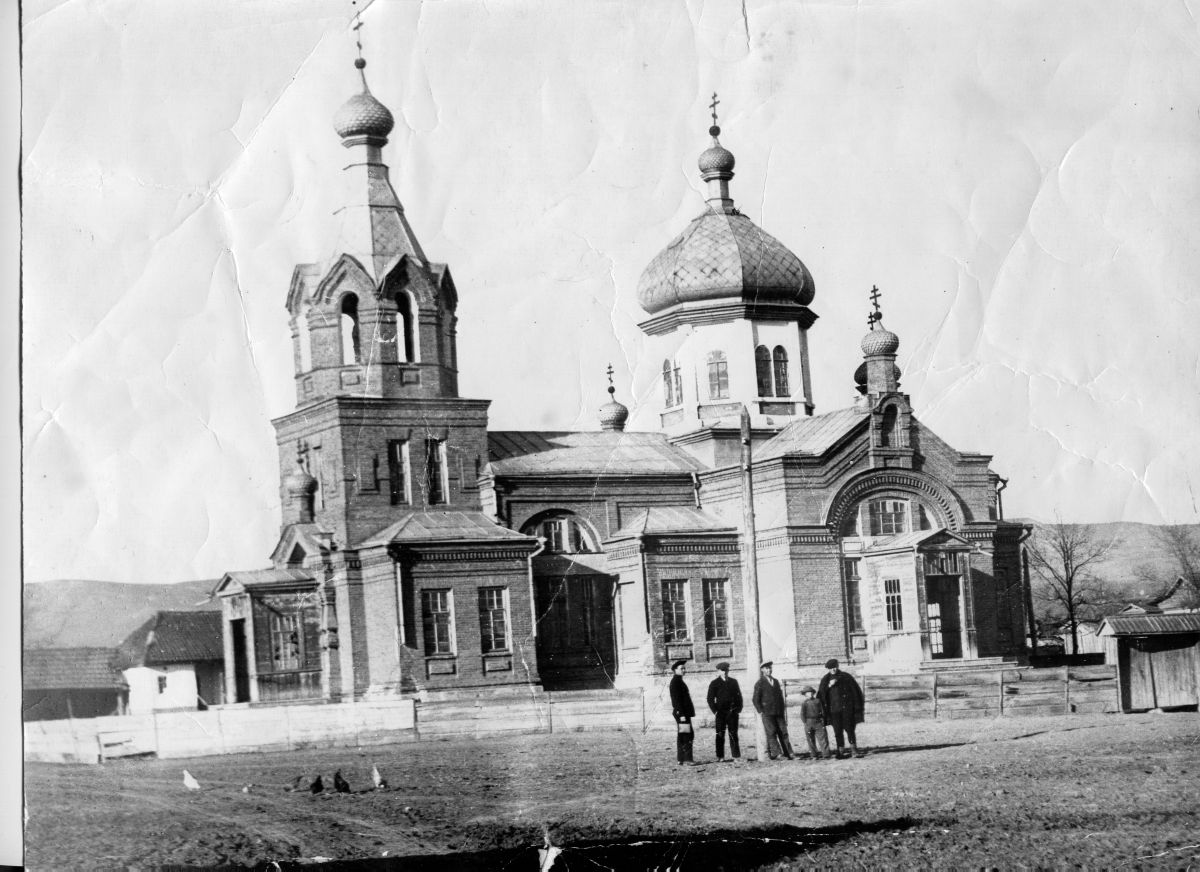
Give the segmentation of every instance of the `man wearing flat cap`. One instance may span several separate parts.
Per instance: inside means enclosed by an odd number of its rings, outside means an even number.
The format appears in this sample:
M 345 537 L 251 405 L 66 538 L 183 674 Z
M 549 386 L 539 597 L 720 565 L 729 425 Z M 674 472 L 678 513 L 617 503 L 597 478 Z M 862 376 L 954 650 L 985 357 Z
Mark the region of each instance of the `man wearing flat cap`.
M 768 757 L 773 760 L 778 758 L 780 752 L 789 760 L 793 759 L 793 751 L 788 737 L 786 717 L 786 707 L 781 683 L 772 677 L 773 661 L 767 661 L 760 665 L 761 678 L 756 682 L 753 694 L 753 703 L 763 722 L 767 740 Z
M 707 697 L 708 706 L 715 716 L 716 744 L 716 755 L 718 762 L 724 762 L 725 735 L 728 730 L 732 760 L 740 759 L 740 749 L 738 735 L 738 718 L 743 705 L 743 699 L 737 680 L 728 676 L 730 665 L 727 661 L 716 665 L 718 675 L 709 685 Z
M 838 759 L 845 759 L 845 740 L 848 738 L 854 757 L 861 757 L 856 741 L 856 725 L 864 721 L 864 694 L 853 676 L 841 671 L 837 659 L 831 659 L 824 664 L 828 672 L 821 679 L 817 694 L 824 710 L 827 723 L 833 727 L 836 744 L 836 755 Z
M 693 765 L 693 748 L 694 734 L 692 720 L 695 716 L 695 711 L 688 688 L 684 680 L 686 660 L 678 660 L 672 664 L 673 676 L 669 685 L 673 716 L 677 730 L 677 762 L 681 765 Z

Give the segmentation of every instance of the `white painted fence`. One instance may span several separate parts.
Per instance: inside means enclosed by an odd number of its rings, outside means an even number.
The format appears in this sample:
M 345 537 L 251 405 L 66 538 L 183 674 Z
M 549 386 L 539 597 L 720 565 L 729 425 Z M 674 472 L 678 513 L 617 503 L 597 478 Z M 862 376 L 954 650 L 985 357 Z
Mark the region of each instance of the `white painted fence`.
M 224 707 L 201 711 L 164 712 L 144 715 L 29 722 L 24 725 L 26 761 L 94 763 L 116 757 L 154 754 L 161 758 L 203 756 L 252 751 L 291 750 L 308 747 L 358 747 L 416 740 L 415 706 L 412 700 L 384 700 L 340 704 L 263 707 Z

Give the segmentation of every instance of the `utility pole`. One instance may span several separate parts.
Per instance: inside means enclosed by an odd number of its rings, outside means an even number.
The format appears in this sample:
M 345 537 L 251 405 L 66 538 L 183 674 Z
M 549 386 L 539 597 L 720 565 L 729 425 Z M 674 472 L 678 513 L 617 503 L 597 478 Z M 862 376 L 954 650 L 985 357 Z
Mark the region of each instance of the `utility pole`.
M 758 675 L 755 671 L 762 661 L 761 633 L 759 617 L 759 598 L 757 572 L 755 515 L 753 501 L 752 460 L 750 418 L 747 408 L 743 404 L 740 419 L 743 518 L 742 559 L 743 592 L 746 636 L 746 656 L 750 679 L 757 681 Z M 766 730 L 761 717 L 755 711 L 754 716 L 757 758 L 760 762 L 768 759 Z

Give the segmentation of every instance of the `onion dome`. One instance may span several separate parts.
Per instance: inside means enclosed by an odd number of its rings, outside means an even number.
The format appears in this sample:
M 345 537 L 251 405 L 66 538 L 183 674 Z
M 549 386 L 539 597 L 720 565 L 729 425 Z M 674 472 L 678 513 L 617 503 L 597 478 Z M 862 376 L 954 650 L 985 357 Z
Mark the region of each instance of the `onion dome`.
M 810 272 L 795 254 L 740 213 L 708 209 L 689 224 L 687 228 L 650 262 L 639 280 L 637 298 L 643 309 L 652 315 L 679 304 L 724 300 L 760 303 L 785 303 L 808 306 L 815 297 L 815 286 Z
M 720 126 L 713 125 L 709 130 L 709 134 L 713 137 L 713 145 L 699 155 L 698 167 L 704 180 L 708 181 L 711 176 L 722 174 L 728 178 L 732 177 L 735 164 L 735 157 L 730 151 L 721 146 L 717 138 L 720 133 Z
M 349 139 L 359 137 L 366 137 L 385 140 L 394 127 L 394 119 L 390 111 L 370 93 L 363 73 L 363 90 L 346 101 L 335 114 L 333 122 L 335 130 L 342 139 Z M 357 58 L 354 64 L 361 73 L 366 64 L 365 59 Z
M 613 369 L 610 363 L 607 370 L 609 385 L 607 389 L 611 400 L 600 407 L 599 412 L 601 428 L 606 431 L 623 431 L 630 412 L 626 406 L 615 399 L 615 388 L 612 382 Z
M 876 320 L 872 325 L 871 330 L 862 338 L 861 349 L 864 355 L 868 356 L 877 355 L 893 355 L 897 352 L 899 345 L 899 337 L 884 327 L 880 321 Z
M 283 486 L 290 497 L 302 497 L 310 495 L 316 492 L 318 485 L 317 480 L 301 468 L 297 468 L 283 479 Z

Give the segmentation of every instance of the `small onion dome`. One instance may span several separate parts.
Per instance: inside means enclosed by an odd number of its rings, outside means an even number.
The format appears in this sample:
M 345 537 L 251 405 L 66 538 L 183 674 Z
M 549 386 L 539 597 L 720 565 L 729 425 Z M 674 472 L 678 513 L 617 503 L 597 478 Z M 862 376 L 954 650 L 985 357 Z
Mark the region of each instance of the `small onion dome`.
M 601 429 L 607 431 L 623 431 L 629 415 L 629 410 L 625 405 L 613 399 L 599 408 Z
M 857 387 L 865 390 L 868 380 L 867 362 L 863 361 L 856 369 L 854 373 L 854 381 Z M 894 379 L 898 382 L 901 377 L 903 371 L 893 362 L 892 369 Z
M 877 321 L 870 331 L 862 338 L 861 349 L 864 355 L 868 356 L 877 355 L 888 355 L 895 354 L 899 346 L 899 340 L 898 336 L 885 328 L 882 323 Z
M 735 165 L 735 157 L 730 151 L 721 146 L 717 138 L 721 129 L 715 125 L 708 130 L 713 139 L 713 145 L 700 155 L 698 161 L 698 167 L 703 177 L 706 181 L 710 175 L 722 175 L 731 176 Z
M 283 483 L 285 489 L 290 496 L 306 496 L 316 492 L 318 485 L 317 480 L 301 468 L 298 468 L 284 478 Z
M 712 301 L 733 301 L 809 305 L 815 296 L 815 287 L 811 274 L 796 255 L 742 214 L 707 209 L 651 261 L 640 277 L 637 292 L 638 303 L 651 316 L 676 305 Z
M 394 119 L 390 111 L 368 91 L 364 74 L 362 92 L 353 96 L 343 104 L 335 114 L 333 122 L 335 130 L 341 138 L 367 137 L 385 139 L 394 127 Z M 365 60 L 357 58 L 354 65 L 361 73 L 367 64 Z

